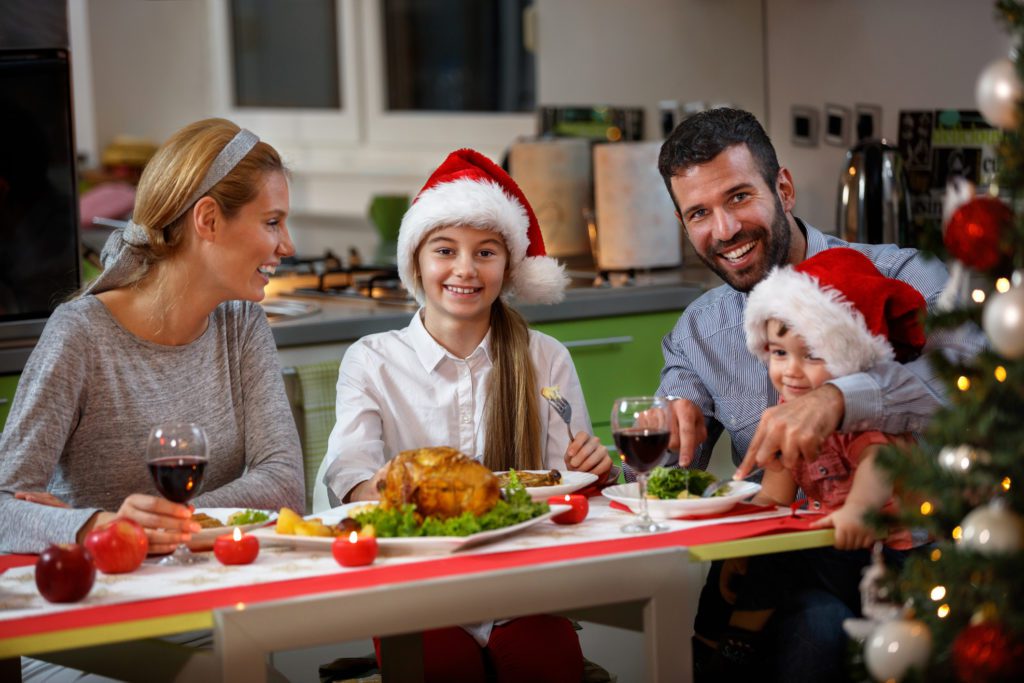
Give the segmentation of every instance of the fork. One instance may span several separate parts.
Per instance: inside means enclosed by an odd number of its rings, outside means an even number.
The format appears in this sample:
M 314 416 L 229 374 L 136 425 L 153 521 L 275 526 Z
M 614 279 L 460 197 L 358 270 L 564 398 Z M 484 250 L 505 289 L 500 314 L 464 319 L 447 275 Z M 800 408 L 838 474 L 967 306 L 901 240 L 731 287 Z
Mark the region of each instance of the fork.
M 728 479 L 723 479 L 708 485 L 702 493 L 700 498 L 710 498 L 716 491 L 729 484 L 739 482 L 730 478 Z M 745 481 L 763 472 L 763 468 L 758 468 L 749 473 L 746 479 L 738 481 Z
M 541 393 L 558 415 L 563 419 L 566 424 L 569 437 L 570 443 L 575 439 L 571 429 L 572 408 L 566 399 L 560 395 L 557 387 L 545 387 Z

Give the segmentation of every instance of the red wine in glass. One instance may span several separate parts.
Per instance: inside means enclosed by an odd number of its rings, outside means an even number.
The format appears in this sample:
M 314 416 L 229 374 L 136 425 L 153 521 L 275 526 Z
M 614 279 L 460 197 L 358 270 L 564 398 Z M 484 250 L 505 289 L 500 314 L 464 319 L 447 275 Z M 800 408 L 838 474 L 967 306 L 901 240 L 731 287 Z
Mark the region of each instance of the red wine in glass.
M 651 429 L 640 427 L 634 427 L 618 431 L 613 434 L 616 445 L 628 465 L 636 471 L 648 472 L 663 461 L 669 443 L 670 433 L 667 429 Z
M 176 503 L 185 503 L 192 498 L 199 489 L 201 485 L 207 461 L 205 457 L 195 456 L 173 456 L 159 458 L 149 461 L 148 465 L 154 482 L 157 488 L 164 497 Z
M 168 422 L 153 427 L 146 445 L 146 463 L 155 487 L 166 499 L 179 504 L 184 504 L 193 498 L 200 490 L 208 460 L 208 439 L 202 427 L 193 423 L 180 423 Z M 172 555 L 161 560 L 160 564 L 175 566 L 207 561 L 204 556 L 192 554 L 185 544 L 181 542 Z

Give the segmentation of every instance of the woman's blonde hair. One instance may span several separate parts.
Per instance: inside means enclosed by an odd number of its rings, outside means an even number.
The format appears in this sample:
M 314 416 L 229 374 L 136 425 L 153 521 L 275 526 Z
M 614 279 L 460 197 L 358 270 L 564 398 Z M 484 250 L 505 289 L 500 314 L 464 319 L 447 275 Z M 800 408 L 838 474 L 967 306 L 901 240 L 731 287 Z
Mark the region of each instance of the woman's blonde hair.
M 492 305 L 490 321 L 490 346 L 494 362 L 487 389 L 487 405 L 484 418 L 485 434 L 485 465 L 496 472 L 511 469 L 541 469 L 543 465 L 540 438 L 540 419 L 537 405 L 539 393 L 537 387 L 535 368 L 529 353 L 529 328 L 524 318 L 499 297 Z
M 148 232 L 149 244 L 141 247 L 150 263 L 162 260 L 175 252 L 182 241 L 190 205 L 187 201 L 201 185 L 216 157 L 241 129 L 233 122 L 218 118 L 210 118 L 193 123 L 179 130 L 160 147 L 144 169 L 137 191 L 133 221 Z M 285 172 L 279 153 L 262 140 L 221 180 L 204 195 L 213 198 L 226 217 L 231 218 L 246 204 L 255 199 L 261 189 L 264 176 L 272 172 Z

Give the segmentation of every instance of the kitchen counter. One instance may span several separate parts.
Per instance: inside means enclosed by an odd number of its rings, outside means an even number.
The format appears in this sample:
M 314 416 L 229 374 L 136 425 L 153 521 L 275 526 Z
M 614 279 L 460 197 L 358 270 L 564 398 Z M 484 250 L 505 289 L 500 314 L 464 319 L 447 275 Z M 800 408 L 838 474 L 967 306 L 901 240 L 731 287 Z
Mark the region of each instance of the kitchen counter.
M 517 307 L 531 323 L 561 321 L 663 311 L 681 311 L 710 287 L 720 283 L 701 263 L 682 268 L 638 273 L 634 285 L 609 287 L 591 287 L 592 275 L 584 273 L 573 273 L 573 282 L 564 301 L 554 305 L 529 305 Z M 271 318 L 271 325 L 278 348 L 286 348 L 350 342 L 368 334 L 404 327 L 417 308 L 415 304 L 396 305 L 356 299 L 281 295 L 280 300 L 313 304 L 315 312 L 295 318 Z M 43 326 L 42 321 L 33 321 L 22 326 L 25 334 L 14 339 L 0 340 L 0 374 L 19 373 L 24 365 Z

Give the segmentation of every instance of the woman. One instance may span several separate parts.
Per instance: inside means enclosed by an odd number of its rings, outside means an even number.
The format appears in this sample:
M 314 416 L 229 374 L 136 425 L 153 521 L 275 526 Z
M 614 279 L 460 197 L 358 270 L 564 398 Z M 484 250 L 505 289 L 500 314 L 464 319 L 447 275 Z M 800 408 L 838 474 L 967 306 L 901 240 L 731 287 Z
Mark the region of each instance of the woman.
M 555 339 L 530 329 L 522 317 L 503 300 L 506 295 L 528 303 L 552 303 L 562 298 L 566 279 L 559 264 L 545 255 L 542 237 L 531 207 L 512 179 L 489 159 L 471 150 L 454 151 L 430 178 L 403 219 L 398 240 L 399 273 L 403 282 L 423 306 L 406 329 L 363 337 L 344 354 L 338 381 L 337 422 L 328 442 L 326 483 L 339 501 L 378 499 L 377 485 L 391 459 L 405 449 L 448 445 L 479 459 L 492 470 L 553 468 L 589 471 L 604 479 L 612 467 L 607 450 L 592 433 L 579 381 L 567 349 Z M 583 663 L 578 639 L 567 619 L 538 615 L 503 622 L 429 631 L 424 634 L 424 666 L 427 681 L 481 681 L 490 672 L 500 681 L 580 681 Z M 541 397 L 541 387 L 558 385 L 575 410 L 571 430 Z
M 302 508 L 304 497 L 301 457 L 296 429 L 287 403 L 272 334 L 258 302 L 280 258 L 295 252 L 285 222 L 290 201 L 282 160 L 273 148 L 225 119 L 208 119 L 189 125 L 170 137 L 147 165 L 139 185 L 132 224 L 111 236 L 104 250 L 105 271 L 82 294 L 55 309 L 22 374 L 0 447 L 0 551 L 37 553 L 50 544 L 81 541 L 90 529 L 120 515 L 134 519 L 146 529 L 152 553 L 167 553 L 199 529 L 187 507 L 158 496 L 143 458 L 147 434 L 155 423 L 169 420 L 195 422 L 206 428 L 211 451 L 202 492 L 190 502 L 197 507 Z

